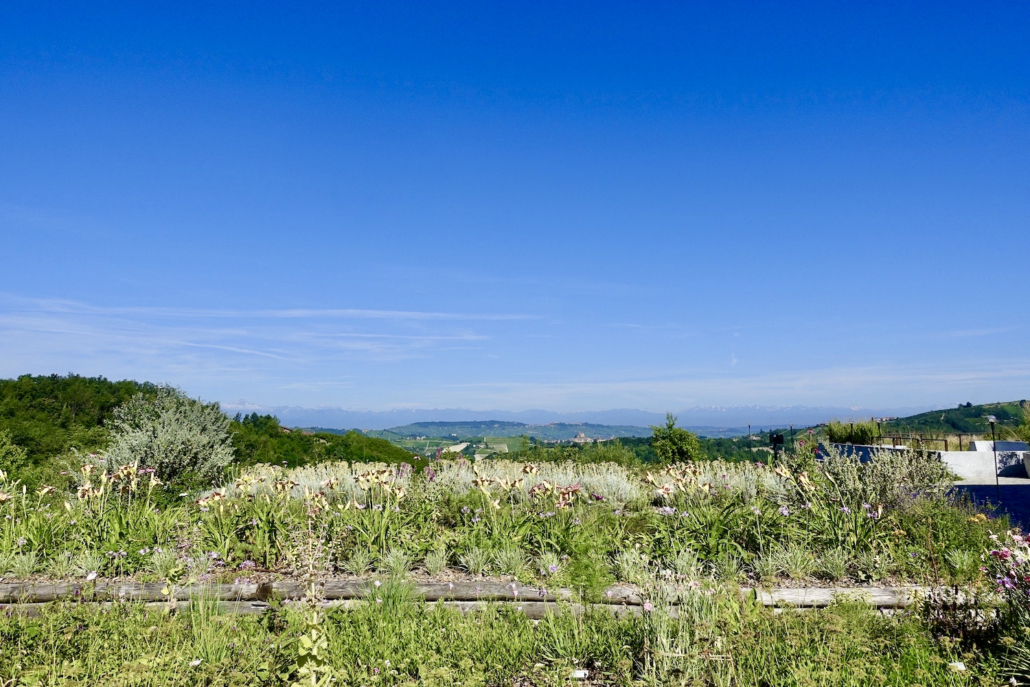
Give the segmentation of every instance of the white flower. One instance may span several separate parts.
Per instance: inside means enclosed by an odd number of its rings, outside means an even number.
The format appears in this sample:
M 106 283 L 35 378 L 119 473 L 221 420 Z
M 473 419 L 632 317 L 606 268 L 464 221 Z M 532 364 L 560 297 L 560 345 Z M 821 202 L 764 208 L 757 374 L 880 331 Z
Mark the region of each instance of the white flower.
M 96 579 L 97 577 L 97 572 L 95 571 L 90 571 L 86 577 L 87 582 L 88 581 L 92 581 Z
M 189 666 L 194 667 L 196 667 L 200 665 L 202 661 L 201 659 L 197 659 L 190 662 L 189 661 Z

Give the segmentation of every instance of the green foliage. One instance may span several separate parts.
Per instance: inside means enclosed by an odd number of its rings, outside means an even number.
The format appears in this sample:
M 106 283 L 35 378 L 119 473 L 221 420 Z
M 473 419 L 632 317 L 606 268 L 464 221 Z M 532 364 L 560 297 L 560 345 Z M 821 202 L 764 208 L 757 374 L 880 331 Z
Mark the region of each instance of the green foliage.
M 827 438 L 834 443 L 845 443 L 859 445 L 872 445 L 877 437 L 877 425 L 872 422 L 844 423 L 832 421 L 825 427 Z
M 692 433 L 676 426 L 676 419 L 671 413 L 667 413 L 665 426 L 652 426 L 652 447 L 659 461 L 667 463 L 692 461 L 702 458 L 702 452 L 700 444 L 696 436 Z
M 13 443 L 11 439 L 10 434 L 6 431 L 0 431 L 0 470 L 10 474 L 15 474 L 21 470 L 25 465 L 27 461 L 27 453 L 25 449 Z
M 1019 426 L 1013 430 L 1013 435 L 1019 440 L 1030 443 L 1030 405 L 1022 407 L 1022 421 Z
M 284 428 L 274 416 L 253 414 L 244 416 L 238 415 L 232 420 L 231 427 L 238 465 L 248 466 L 260 463 L 276 463 L 292 468 L 328 461 L 371 462 L 388 464 L 415 463 L 416 459 L 411 453 L 383 439 L 372 437 L 353 431 L 344 434 L 324 432 L 312 434 L 301 430 Z
M 1013 402 L 977 405 L 969 404 L 961 404 L 956 408 L 932 411 L 890 421 L 884 424 L 883 433 L 930 432 L 977 434 L 990 434 L 990 428 L 986 420 L 989 414 L 997 417 L 999 429 L 1004 430 L 1018 426 L 1023 418 L 1022 413 L 1026 406 L 1026 401 L 1013 401 Z
M 15 379 L 0 380 L 0 433 L 7 432 L 12 443 L 25 451 L 25 458 L 17 467 L 17 476 L 30 486 L 62 483 L 60 472 L 68 467 L 62 459 L 73 449 L 86 453 L 102 450 L 108 439 L 108 425 L 113 410 L 136 394 L 153 394 L 157 389 L 153 385 L 131 381 L 112 382 L 102 377 L 87 378 L 76 375 L 61 376 L 57 375 L 39 376 L 24 375 Z
M 916 615 L 881 616 L 862 602 L 838 603 L 824 610 L 774 613 L 724 593 L 657 594 L 653 609 L 640 616 L 618 616 L 598 609 L 579 616 L 565 608 L 534 623 L 508 605 L 490 604 L 470 614 L 442 605 L 429 605 L 392 592 L 385 585 L 380 593 L 348 610 L 330 610 L 318 624 L 313 642 L 307 616 L 275 607 L 263 617 L 218 615 L 213 604 L 193 602 L 186 610 L 172 614 L 131 603 L 116 603 L 106 610 L 87 604 L 49 604 L 38 619 L 0 614 L 0 681 L 9 684 L 199 685 L 283 685 L 328 674 L 340 685 L 448 687 L 452 685 L 566 685 L 573 669 L 588 669 L 591 684 L 634 685 L 642 684 L 812 686 L 1001 684 L 1004 679 L 991 652 L 959 655 L 951 642 L 936 640 Z M 967 670 L 955 673 L 947 664 L 962 659 Z M 679 604 L 676 617 L 667 612 L 667 602 Z
M 154 469 L 159 479 L 170 485 L 212 484 L 217 482 L 233 457 L 232 439 L 229 433 L 229 420 L 221 411 L 218 404 L 206 404 L 188 397 L 180 391 L 169 387 L 160 387 L 153 395 L 138 394 L 122 405 L 114 409 L 110 423 L 111 440 L 103 455 L 105 469 L 113 473 L 124 466 Z

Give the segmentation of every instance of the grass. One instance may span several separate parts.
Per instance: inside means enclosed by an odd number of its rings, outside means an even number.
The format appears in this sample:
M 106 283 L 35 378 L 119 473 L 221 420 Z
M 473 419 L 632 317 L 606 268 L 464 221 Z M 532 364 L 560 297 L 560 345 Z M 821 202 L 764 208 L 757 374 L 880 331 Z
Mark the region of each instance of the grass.
M 595 684 L 798 685 L 951 685 L 998 684 L 998 668 L 992 658 L 961 656 L 951 643 L 936 641 L 914 615 L 882 616 L 860 603 L 839 604 L 822 611 L 774 613 L 727 595 L 698 592 L 681 599 L 681 617 L 672 619 L 660 606 L 639 617 L 616 617 L 600 610 L 579 617 L 564 611 L 534 623 L 508 605 L 494 604 L 472 614 L 412 600 L 406 591 L 386 587 L 351 611 L 330 611 L 322 621 L 329 667 L 338 685 L 565 685 L 573 669 L 588 669 Z M 106 609 L 58 602 L 49 606 L 39 619 L 0 616 L 0 679 L 7 684 L 210 685 L 290 684 L 297 676 L 297 645 L 307 626 L 298 611 L 276 610 L 262 617 L 216 615 L 211 605 L 199 604 L 173 614 L 122 602 Z M 956 674 L 947 664 L 965 659 L 968 670 Z

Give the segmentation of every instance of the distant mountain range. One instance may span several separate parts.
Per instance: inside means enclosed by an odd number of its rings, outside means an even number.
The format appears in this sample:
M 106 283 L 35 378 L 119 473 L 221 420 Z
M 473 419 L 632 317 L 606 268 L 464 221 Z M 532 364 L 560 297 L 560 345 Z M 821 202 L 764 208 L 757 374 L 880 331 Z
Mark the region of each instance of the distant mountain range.
M 223 409 L 230 414 L 255 412 L 277 416 L 284 425 L 296 427 L 314 427 L 344 429 L 382 430 L 430 422 L 466 423 L 471 422 L 506 422 L 530 425 L 546 425 L 556 423 L 575 425 L 587 424 L 634 428 L 639 431 L 664 422 L 664 413 L 630 409 L 561 413 L 543 410 L 518 411 L 451 409 L 406 409 L 383 411 L 355 411 L 338 408 L 313 408 L 282 406 L 259 406 L 242 401 L 222 404 Z M 724 436 L 744 433 L 749 423 L 753 430 L 775 427 L 809 426 L 835 419 L 844 421 L 886 416 L 905 416 L 933 409 L 926 407 L 883 409 L 796 406 L 784 407 L 750 406 L 720 407 L 696 407 L 675 412 L 679 425 L 708 436 Z

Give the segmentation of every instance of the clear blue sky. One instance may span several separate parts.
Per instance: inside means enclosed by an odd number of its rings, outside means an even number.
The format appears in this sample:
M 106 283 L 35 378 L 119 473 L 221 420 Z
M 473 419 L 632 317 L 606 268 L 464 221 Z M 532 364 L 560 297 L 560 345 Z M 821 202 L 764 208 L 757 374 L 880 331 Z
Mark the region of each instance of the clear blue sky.
M 1023 3 L 594 3 L 573 3 L 3 3 L 0 14 L 0 376 L 68 371 L 171 382 L 210 400 L 349 408 L 444 407 L 575 410 L 628 407 L 652 410 L 736 404 L 895 407 L 1030 397 L 1030 5 Z

